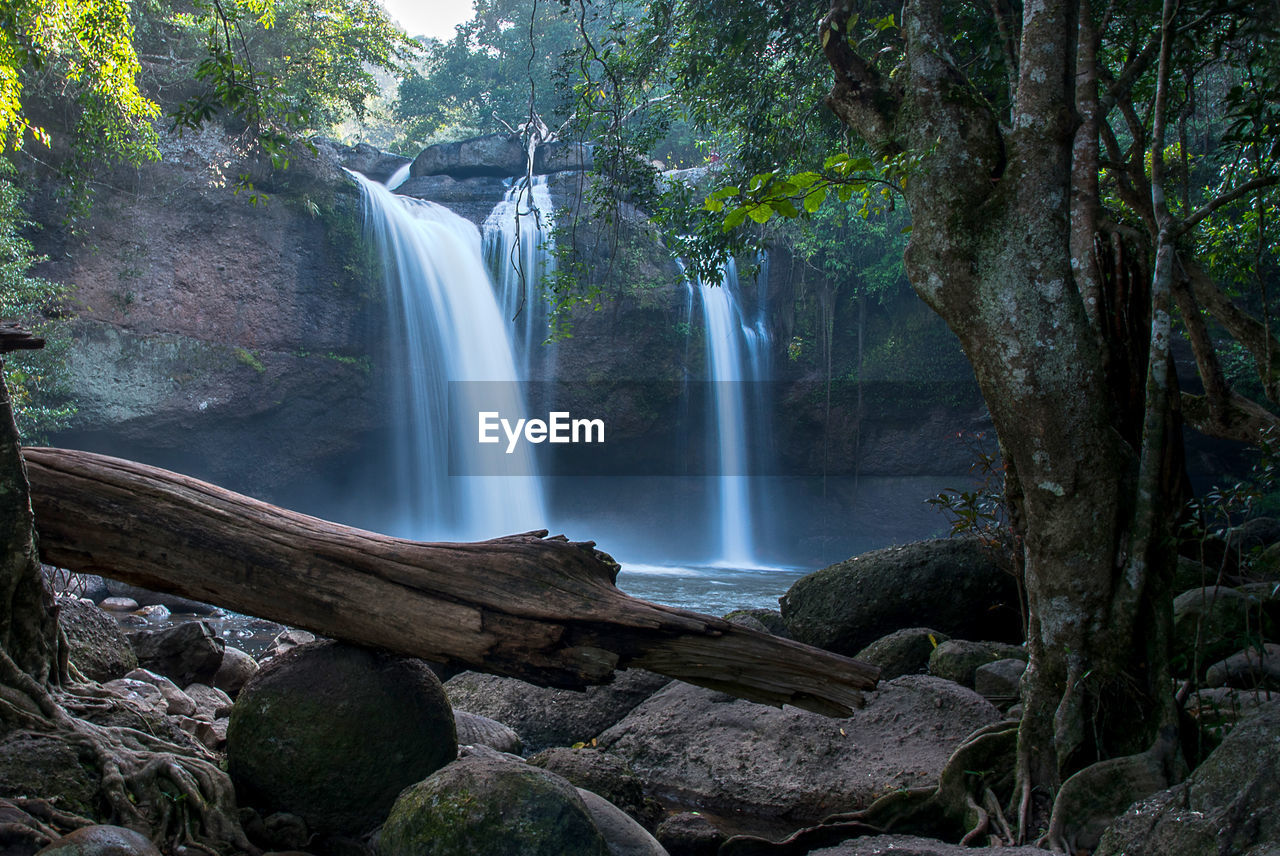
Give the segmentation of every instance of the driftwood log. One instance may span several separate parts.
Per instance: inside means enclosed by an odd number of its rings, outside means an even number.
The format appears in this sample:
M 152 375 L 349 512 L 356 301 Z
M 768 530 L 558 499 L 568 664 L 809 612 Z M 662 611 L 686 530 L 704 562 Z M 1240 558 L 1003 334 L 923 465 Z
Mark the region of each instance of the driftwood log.
M 874 666 L 710 617 L 630 598 L 614 586 L 618 566 L 590 542 L 577 543 L 535 532 L 476 543 L 420 543 L 371 533 L 282 509 L 182 475 L 129 461 L 78 451 L 28 447 L 25 452 L 43 561 L 75 571 L 101 574 L 154 590 L 167 591 L 352 642 L 375 646 L 438 662 L 512 676 L 543 685 L 574 688 L 610 681 L 616 669 L 638 667 L 770 705 L 790 704 L 829 715 L 846 715 L 879 677 Z

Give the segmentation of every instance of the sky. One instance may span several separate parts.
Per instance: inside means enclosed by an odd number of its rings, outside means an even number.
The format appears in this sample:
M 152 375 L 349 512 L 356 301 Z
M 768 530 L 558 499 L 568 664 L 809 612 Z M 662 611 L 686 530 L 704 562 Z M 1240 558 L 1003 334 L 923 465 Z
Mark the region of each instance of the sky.
M 452 38 L 455 26 L 473 16 L 474 9 L 472 0 L 382 0 L 383 5 L 394 19 L 398 20 L 409 36 L 425 35 L 444 40 Z

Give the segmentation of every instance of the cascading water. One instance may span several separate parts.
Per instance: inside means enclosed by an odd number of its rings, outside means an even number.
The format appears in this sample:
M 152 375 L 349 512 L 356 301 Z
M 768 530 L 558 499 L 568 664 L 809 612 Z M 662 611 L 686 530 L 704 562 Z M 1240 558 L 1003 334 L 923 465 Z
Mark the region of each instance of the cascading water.
M 509 337 L 482 260 L 480 233 L 473 224 L 439 205 L 394 195 L 384 186 L 355 175 L 364 193 L 366 230 L 385 261 L 393 380 L 393 458 L 390 478 L 395 509 L 392 527 L 395 534 L 418 539 L 480 539 L 538 528 L 546 524 L 541 484 L 525 446 L 504 459 L 504 475 L 474 475 L 486 471 L 475 442 L 477 410 L 498 410 L 511 415 L 524 415 Z
M 502 199 L 490 214 L 483 225 L 483 254 L 494 279 L 500 308 L 505 320 L 513 326 L 517 374 L 523 380 L 554 380 L 555 349 L 553 344 L 545 344 L 550 331 L 548 303 L 543 299 L 541 286 L 545 277 L 554 272 L 553 208 L 545 175 L 536 175 L 529 181 L 515 179 Z
M 768 425 L 768 413 L 758 395 L 768 378 L 770 341 L 763 314 L 750 323 L 745 319 L 738 298 L 739 285 L 736 264 L 731 259 L 724 268 L 720 285 L 698 284 L 706 333 L 708 375 L 712 399 L 710 411 L 714 419 L 714 429 L 710 434 L 712 446 L 710 458 L 717 465 L 715 519 L 718 542 L 717 564 L 745 567 L 757 567 L 751 474 L 760 464 L 759 451 L 764 445 L 761 427 Z

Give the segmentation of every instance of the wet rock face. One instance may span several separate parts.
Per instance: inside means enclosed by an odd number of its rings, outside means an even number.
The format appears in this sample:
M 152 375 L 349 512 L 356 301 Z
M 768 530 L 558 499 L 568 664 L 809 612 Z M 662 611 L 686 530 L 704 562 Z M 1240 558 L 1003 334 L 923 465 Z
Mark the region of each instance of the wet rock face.
M 229 188 L 239 173 L 257 171 L 233 152 L 230 139 L 212 129 L 162 140 L 163 160 L 106 183 L 96 195 L 91 215 L 77 234 L 50 227 L 39 234 L 40 250 L 51 258 L 39 271 L 43 277 L 76 284 L 76 314 L 69 357 L 72 393 L 79 409 L 75 429 L 55 436 L 56 444 L 120 455 L 174 469 L 244 491 L 259 493 L 311 471 L 317 462 L 349 449 L 377 411 L 368 355 L 377 339 L 380 268 L 367 260 L 359 191 L 328 153 L 297 153 L 287 171 L 257 181 L 257 191 L 271 197 L 255 207 Z M 38 220 L 53 225 L 62 220 L 52 190 L 39 199 Z
M 455 759 L 457 747 L 453 715 L 437 678 L 421 661 L 339 643 L 311 643 L 275 657 L 242 689 L 233 709 L 227 735 L 229 772 L 241 799 L 264 814 L 282 811 L 302 817 L 311 832 L 358 836 L 380 824 L 401 790 Z

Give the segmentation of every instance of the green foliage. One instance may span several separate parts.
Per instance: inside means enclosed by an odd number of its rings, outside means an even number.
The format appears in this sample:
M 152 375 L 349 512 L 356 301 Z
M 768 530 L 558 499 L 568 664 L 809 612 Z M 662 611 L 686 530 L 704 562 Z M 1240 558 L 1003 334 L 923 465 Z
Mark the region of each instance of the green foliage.
M 290 143 L 313 132 L 327 132 L 346 117 L 363 118 L 366 101 L 380 92 L 377 70 L 405 73 L 417 47 L 399 29 L 375 0 L 195 0 L 192 13 L 161 0 L 151 0 L 155 18 L 147 34 L 183 59 L 170 75 L 191 74 L 202 86 L 201 90 L 172 108 L 173 127 L 191 130 L 224 114 L 249 133 L 277 169 L 288 165 Z
M 525 122 L 536 113 L 554 128 L 564 121 L 565 113 L 560 86 L 566 79 L 563 56 L 578 45 L 578 26 L 573 16 L 558 3 L 547 0 L 477 0 L 475 18 L 459 26 L 454 38 L 446 42 L 426 40 L 423 60 L 416 72 L 401 81 L 395 115 L 403 124 L 405 150 L 420 148 L 429 143 L 500 131 Z
M 21 217 L 21 191 L 11 182 L 12 167 L 0 159 L 0 319 L 18 320 L 34 332 L 47 338 L 44 351 L 14 353 L 3 361 L 4 379 L 12 399 L 14 413 L 23 442 L 42 442 L 46 433 L 66 426 L 75 409 L 68 403 L 64 362 L 67 340 L 57 321 L 56 315 L 67 292 L 67 287 L 30 275 L 30 268 L 43 260 L 34 254 L 30 243 L 20 232 L 27 224 Z
M 140 66 L 132 44 L 128 0 L 77 0 L 73 3 L 56 0 L 0 0 L 0 148 L 21 148 L 27 134 L 49 145 L 49 134 L 32 122 L 27 108 L 31 90 L 56 92 L 60 99 L 72 98 L 79 110 L 83 139 L 92 140 L 98 148 L 123 154 L 132 159 L 152 154 L 152 138 L 148 120 L 156 115 L 156 107 L 138 91 L 135 80 Z

